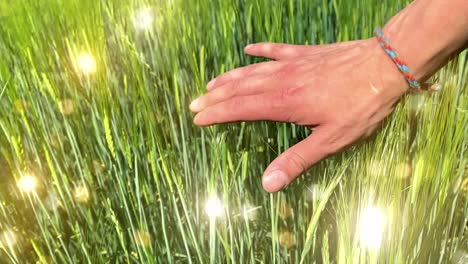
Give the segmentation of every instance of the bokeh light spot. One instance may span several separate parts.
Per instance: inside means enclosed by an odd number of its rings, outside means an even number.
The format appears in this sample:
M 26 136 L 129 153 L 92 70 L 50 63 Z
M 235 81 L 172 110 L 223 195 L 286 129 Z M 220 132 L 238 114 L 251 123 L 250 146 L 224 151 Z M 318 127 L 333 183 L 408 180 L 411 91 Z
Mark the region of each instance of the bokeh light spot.
M 89 201 L 90 195 L 89 189 L 88 189 L 86 185 L 82 184 L 75 186 L 73 192 L 73 196 L 76 202 L 81 203 L 86 203 Z
M 68 99 L 63 99 L 58 102 L 59 109 L 62 114 L 65 115 L 71 115 L 74 111 L 74 103 L 72 100 Z
M 145 247 L 147 247 L 151 246 L 152 238 L 151 234 L 149 232 L 142 230 L 138 230 L 134 232 L 133 236 L 135 241 L 137 245 Z
M 256 207 L 252 207 L 252 206 L 247 205 L 242 208 L 242 216 L 243 216 L 245 220 L 256 220 L 258 217 L 258 210 L 261 209 L 261 206 Z
M 83 74 L 88 75 L 95 73 L 97 69 L 97 67 L 95 59 L 90 53 L 84 52 L 82 53 L 81 53 L 77 56 L 76 61 L 77 67 Z
M 134 19 L 134 25 L 136 29 L 141 30 L 146 30 L 150 29 L 153 25 L 154 21 L 154 16 L 151 8 L 143 8 L 136 11 Z
M 221 202 L 217 197 L 211 197 L 206 203 L 205 207 L 205 211 L 209 218 L 212 219 L 222 216 L 224 212 L 224 206 Z
M 385 218 L 384 213 L 379 209 L 374 207 L 370 207 L 364 209 L 361 214 L 359 223 L 360 225 L 360 238 L 361 244 L 371 250 L 376 250 L 380 248 L 381 243 L 384 231 Z
M 28 174 L 26 174 L 19 179 L 17 183 L 18 188 L 23 192 L 28 193 L 35 191 L 38 185 L 38 180 L 35 176 Z
M 278 238 L 280 245 L 284 248 L 289 249 L 296 245 L 296 240 L 294 235 L 292 232 L 288 231 L 284 230 L 286 231 L 281 231 Z
M 10 230 L 5 230 L 7 231 L 2 232 L 0 238 L 0 242 L 3 248 L 10 248 L 16 245 L 18 241 L 17 237 L 14 231 Z

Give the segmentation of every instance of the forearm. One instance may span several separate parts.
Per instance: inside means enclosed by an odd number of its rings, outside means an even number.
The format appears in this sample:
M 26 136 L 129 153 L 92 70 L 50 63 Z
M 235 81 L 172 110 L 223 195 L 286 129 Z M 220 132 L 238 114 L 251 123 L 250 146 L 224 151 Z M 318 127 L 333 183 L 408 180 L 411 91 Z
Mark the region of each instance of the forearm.
M 468 0 L 416 0 L 390 20 L 383 29 L 384 34 L 391 41 L 392 47 L 396 49 L 408 65 L 417 80 L 424 81 L 445 65 L 450 58 L 468 46 Z

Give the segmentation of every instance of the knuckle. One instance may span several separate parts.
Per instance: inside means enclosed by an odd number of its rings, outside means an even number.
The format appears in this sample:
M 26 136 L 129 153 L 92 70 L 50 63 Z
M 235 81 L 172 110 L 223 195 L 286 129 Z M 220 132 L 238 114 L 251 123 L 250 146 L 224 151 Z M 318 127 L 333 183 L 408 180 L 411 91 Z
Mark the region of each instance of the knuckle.
M 281 55 L 283 50 L 284 50 L 285 46 L 284 44 L 277 44 L 277 46 L 276 44 L 272 50 L 272 54 L 275 56 L 279 56 Z
M 294 106 L 301 105 L 300 98 L 299 94 L 301 89 L 300 87 L 295 87 L 292 86 L 288 87 L 282 88 L 278 90 L 269 103 L 272 109 L 278 114 L 278 118 L 285 121 L 290 122 L 295 122 L 297 112 L 296 107 L 291 107 Z
M 298 153 L 295 151 L 290 151 L 285 157 L 285 162 L 287 166 L 296 171 L 298 171 L 301 173 L 305 172 L 308 168 L 308 164 L 304 158 Z
M 239 79 L 235 79 L 233 80 L 232 80 L 228 88 L 227 86 L 227 89 L 233 91 L 238 90 L 241 85 L 241 80 Z
M 219 96 L 217 96 L 221 99 L 225 99 L 230 98 L 234 96 L 235 96 L 235 90 L 228 87 L 221 87 L 223 88 L 219 89 Z
M 289 61 L 282 65 L 280 69 L 274 73 L 274 76 L 281 81 L 287 78 L 291 79 L 290 76 L 295 75 L 296 75 L 301 72 L 304 65 L 307 65 L 307 63 L 304 63 L 304 60 L 299 60 L 295 61 Z M 285 83 L 292 83 L 294 82 L 289 82 L 285 81 Z
M 299 92 L 300 88 L 292 86 L 285 86 L 287 87 L 280 88 L 278 92 L 277 91 L 276 102 L 274 103 L 278 104 L 276 106 L 280 107 L 284 107 L 290 104 L 291 102 Z
M 274 48 L 272 44 L 268 43 L 264 43 L 260 45 L 261 50 L 265 53 L 270 53 L 272 52 Z
M 235 97 L 230 100 L 230 106 L 229 104 L 230 109 L 234 110 L 243 108 L 244 102 L 241 97 Z
M 297 53 L 294 47 L 290 45 L 284 44 L 282 44 L 279 48 L 277 54 L 278 56 L 291 58 L 296 56 L 297 54 Z
M 240 67 L 239 69 L 235 69 L 227 72 L 222 75 L 217 79 L 220 80 L 221 80 L 225 82 L 230 82 L 235 80 L 241 76 L 242 76 L 242 70 Z
M 232 73 L 230 72 L 226 72 L 222 74 L 217 78 L 216 78 L 218 82 L 226 82 L 231 80 L 231 77 Z
M 230 77 L 231 80 L 235 79 L 240 78 L 242 77 L 246 69 L 245 67 L 243 68 L 239 68 L 232 71 L 231 70 Z
M 246 67 L 243 71 L 243 77 L 249 77 L 257 73 L 259 67 L 257 66 L 259 65 L 253 65 L 257 67 L 255 67 L 251 66 L 253 67 Z

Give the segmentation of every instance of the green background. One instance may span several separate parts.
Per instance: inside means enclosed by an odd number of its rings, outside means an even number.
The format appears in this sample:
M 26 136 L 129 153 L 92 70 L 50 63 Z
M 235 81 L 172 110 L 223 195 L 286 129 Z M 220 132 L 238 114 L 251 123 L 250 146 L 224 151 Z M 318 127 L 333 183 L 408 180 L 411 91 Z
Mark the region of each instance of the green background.
M 379 133 L 343 152 L 320 162 L 282 193 L 268 194 L 261 188 L 261 176 L 268 163 L 280 153 L 309 134 L 308 130 L 300 126 L 269 122 L 225 124 L 207 128 L 194 127 L 188 103 L 206 91 L 206 83 L 221 72 L 263 60 L 243 55 L 243 49 L 246 44 L 266 41 L 313 45 L 371 37 L 376 26 L 383 26 L 391 16 L 406 6 L 407 1 L 357 0 L 164 0 L 135 1 L 59 0 L 2 0 L 0 7 L 0 263 L 161 263 L 367 263 L 371 262 L 406 263 L 462 262 L 467 250 L 466 226 L 468 189 L 467 174 L 467 52 L 463 53 L 433 77 L 444 85 L 443 92 L 406 95 Z M 382 243 L 378 250 L 369 250 L 359 242 L 359 217 L 368 207 L 380 208 L 386 217 Z M 96 73 L 85 75 L 76 65 L 76 60 L 83 52 L 91 54 L 96 60 Z M 214 195 L 225 205 L 221 217 L 209 220 L 204 205 Z M 39 181 L 34 192 L 22 192 L 18 185 L 26 174 Z M 138 27 L 143 14 L 151 14 L 151 24 L 145 31 Z

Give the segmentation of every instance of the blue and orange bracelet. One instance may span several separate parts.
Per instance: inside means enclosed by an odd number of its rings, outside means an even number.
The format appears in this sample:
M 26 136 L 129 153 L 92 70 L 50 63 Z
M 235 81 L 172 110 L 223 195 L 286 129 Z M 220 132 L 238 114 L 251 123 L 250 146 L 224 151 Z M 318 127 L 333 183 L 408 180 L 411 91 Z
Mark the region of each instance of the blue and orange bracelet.
M 375 35 L 378 41 L 381 46 L 394 62 L 398 69 L 403 75 L 407 81 L 412 91 L 416 91 L 418 92 L 422 90 L 420 82 L 412 75 L 411 71 L 406 63 L 401 59 L 396 50 L 391 47 L 390 42 L 383 33 L 380 28 L 375 28 Z M 441 89 L 441 84 L 435 84 L 428 87 L 428 91 L 437 91 Z

